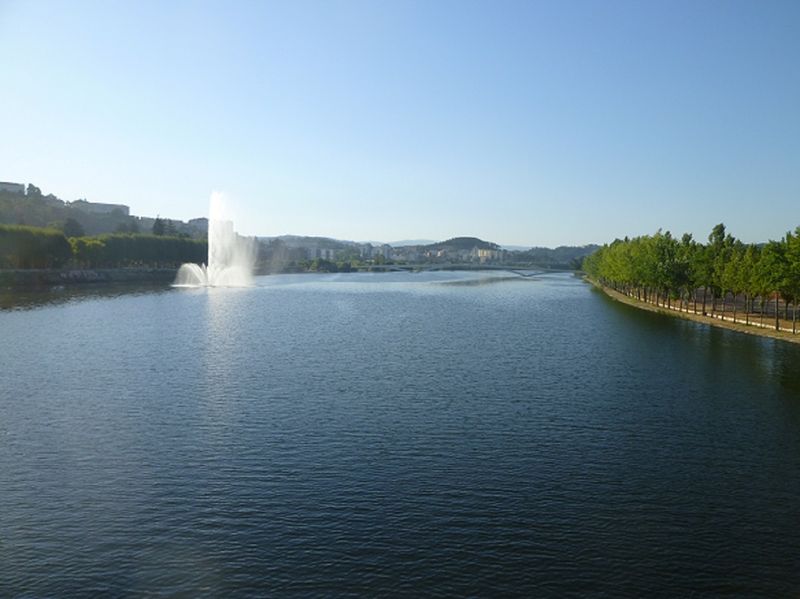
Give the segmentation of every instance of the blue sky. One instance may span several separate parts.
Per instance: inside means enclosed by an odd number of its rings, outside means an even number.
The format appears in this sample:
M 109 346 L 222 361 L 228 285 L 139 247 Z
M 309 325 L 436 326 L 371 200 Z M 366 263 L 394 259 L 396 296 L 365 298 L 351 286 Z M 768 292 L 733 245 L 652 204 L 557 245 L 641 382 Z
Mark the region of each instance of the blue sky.
M 263 235 L 302 234 L 382 241 L 474 235 L 504 244 L 534 245 L 583 244 L 666 229 L 703 238 L 718 221 L 746 242 L 777 238 L 800 221 L 800 1 L 653 2 L 573 1 L 428 2 L 54 2 L 0 0 L 0 131 L 0 180 L 32 182 L 63 199 L 126 203 L 137 214 L 185 219 L 205 215 L 212 190 L 226 192 L 241 233 Z

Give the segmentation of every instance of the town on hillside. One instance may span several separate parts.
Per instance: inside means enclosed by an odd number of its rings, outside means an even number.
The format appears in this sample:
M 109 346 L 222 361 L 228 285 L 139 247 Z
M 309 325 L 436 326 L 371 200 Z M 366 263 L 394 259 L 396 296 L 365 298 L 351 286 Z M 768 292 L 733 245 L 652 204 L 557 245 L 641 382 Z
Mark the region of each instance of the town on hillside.
M 547 268 L 566 269 L 578 268 L 583 258 L 596 250 L 598 246 L 564 246 L 553 249 L 535 247 L 525 250 L 504 249 L 500 245 L 474 237 L 457 237 L 441 242 L 397 244 L 349 241 L 317 236 L 284 235 L 275 237 L 258 237 L 257 266 L 264 271 L 303 270 L 344 270 L 366 266 L 403 265 L 513 265 L 528 264 Z M 82 198 L 71 202 L 63 200 L 51 193 L 45 194 L 37 185 L 0 181 L 0 225 L 21 225 L 59 230 L 69 239 L 118 234 L 153 235 L 205 240 L 208 233 L 208 219 L 203 217 L 185 221 L 156 217 L 131 215 L 129 206 L 123 204 L 92 202 Z

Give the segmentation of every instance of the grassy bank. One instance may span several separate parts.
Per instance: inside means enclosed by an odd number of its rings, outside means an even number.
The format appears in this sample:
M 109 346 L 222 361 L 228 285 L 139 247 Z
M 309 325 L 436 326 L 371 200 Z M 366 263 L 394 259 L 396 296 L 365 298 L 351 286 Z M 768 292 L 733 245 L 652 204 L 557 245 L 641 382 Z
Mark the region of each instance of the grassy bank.
M 800 334 L 791 333 L 792 322 L 781 319 L 780 324 L 782 330 L 774 330 L 774 320 L 768 324 L 762 325 L 752 321 L 748 324 L 739 320 L 734 323 L 730 315 L 723 319 L 721 315 L 710 316 L 694 313 L 690 308 L 688 312 L 675 306 L 668 307 L 661 302 L 657 305 L 639 300 L 614 290 L 587 276 L 584 279 L 612 299 L 639 309 L 679 318 L 743 333 L 753 335 L 786 341 L 793 343 L 800 343 Z

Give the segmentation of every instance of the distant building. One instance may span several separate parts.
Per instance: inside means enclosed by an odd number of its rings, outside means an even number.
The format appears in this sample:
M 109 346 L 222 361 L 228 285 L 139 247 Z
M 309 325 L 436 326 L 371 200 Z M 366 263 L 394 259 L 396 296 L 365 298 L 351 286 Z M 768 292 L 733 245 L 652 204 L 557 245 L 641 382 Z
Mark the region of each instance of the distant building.
M 194 229 L 202 233 L 208 233 L 208 228 L 209 222 L 207 218 L 203 217 L 199 218 L 191 219 L 188 222 L 189 227 Z
M 305 254 L 307 259 L 311 260 L 319 258 L 325 260 L 332 261 L 336 259 L 337 249 L 314 247 L 306 247 L 305 250 Z
M 502 262 L 505 258 L 505 251 L 488 248 L 479 248 L 475 247 L 470 253 L 470 257 L 473 261 L 477 261 L 482 264 L 492 262 Z
M 410 262 L 418 262 L 422 261 L 423 257 L 419 249 L 419 246 L 404 246 L 397 249 L 394 255 L 397 259 L 404 259 Z
M 9 182 L 0 182 L 0 191 L 22 194 L 24 195 L 25 191 L 25 186 L 24 184 Z
M 94 214 L 110 214 L 119 211 L 125 216 L 130 216 L 130 211 L 129 207 L 125 205 L 89 202 L 82 199 L 70 203 L 71 207 L 76 208 L 84 212 Z

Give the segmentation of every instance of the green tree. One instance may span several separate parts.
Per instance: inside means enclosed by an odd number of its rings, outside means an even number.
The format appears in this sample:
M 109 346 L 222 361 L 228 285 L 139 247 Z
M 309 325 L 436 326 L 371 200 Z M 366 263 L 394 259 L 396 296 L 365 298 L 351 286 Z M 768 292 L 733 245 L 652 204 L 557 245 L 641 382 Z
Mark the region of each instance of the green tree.
M 57 268 L 62 266 L 71 258 L 71 251 L 70 246 L 63 232 L 52 229 L 22 226 L 6 225 L 0 225 L 0 266 L 7 268 L 22 269 L 30 269 Z
M 66 219 L 62 228 L 64 235 L 68 238 L 77 237 L 81 237 L 85 235 L 85 232 L 83 227 L 78 221 L 71 217 Z
M 706 247 L 706 262 L 707 260 L 706 282 L 711 292 L 711 314 L 714 315 L 716 310 L 716 298 L 723 293 L 723 286 L 722 282 L 725 264 L 730 248 L 733 244 L 733 239 L 730 235 L 726 235 L 725 224 L 721 223 L 713 227 L 708 239 L 709 243 Z M 724 311 L 724 297 L 723 299 L 723 313 Z
M 682 277 L 682 285 L 683 293 L 686 298 L 686 309 L 688 313 L 690 295 L 694 302 L 694 310 L 696 314 L 696 295 L 693 291 L 697 288 L 694 283 L 694 274 L 692 268 L 694 258 L 694 254 L 697 250 L 697 245 L 690 233 L 683 233 L 678 251 L 678 259 L 681 265 Z
M 166 234 L 166 225 L 164 219 L 161 219 L 160 216 L 157 216 L 152 227 L 152 231 L 153 235 L 158 236 L 162 236 Z
M 138 234 L 140 230 L 138 222 L 134 217 L 130 217 L 125 221 L 118 224 L 115 230 L 115 233 L 125 233 Z
M 725 316 L 725 300 L 729 291 L 732 295 L 733 313 L 733 321 L 736 322 L 737 312 L 737 297 L 744 291 L 746 283 L 744 266 L 745 254 L 745 248 L 739 241 L 730 249 L 726 262 L 721 265 L 721 283 L 724 295 L 723 302 L 723 319 Z
M 800 227 L 797 227 L 794 233 L 788 231 L 784 239 L 785 251 L 787 292 L 792 302 L 792 332 L 797 333 L 797 303 L 800 298 Z
M 164 235 L 171 236 L 176 236 L 178 235 L 176 226 L 174 222 L 170 219 L 164 219 Z
M 758 266 L 760 262 L 760 248 L 756 245 L 752 244 L 747 246 L 741 261 L 740 273 L 741 283 L 745 298 L 745 310 L 746 324 L 749 324 L 749 318 L 752 311 L 753 303 L 758 292 L 758 280 L 757 276 Z
M 770 295 L 775 298 L 775 329 L 779 329 L 779 313 L 777 305 L 779 290 L 785 286 L 786 264 L 783 245 L 779 242 L 771 241 L 762 249 L 756 272 L 755 280 L 760 300 L 761 316 L 761 323 L 763 326 L 764 306 Z

